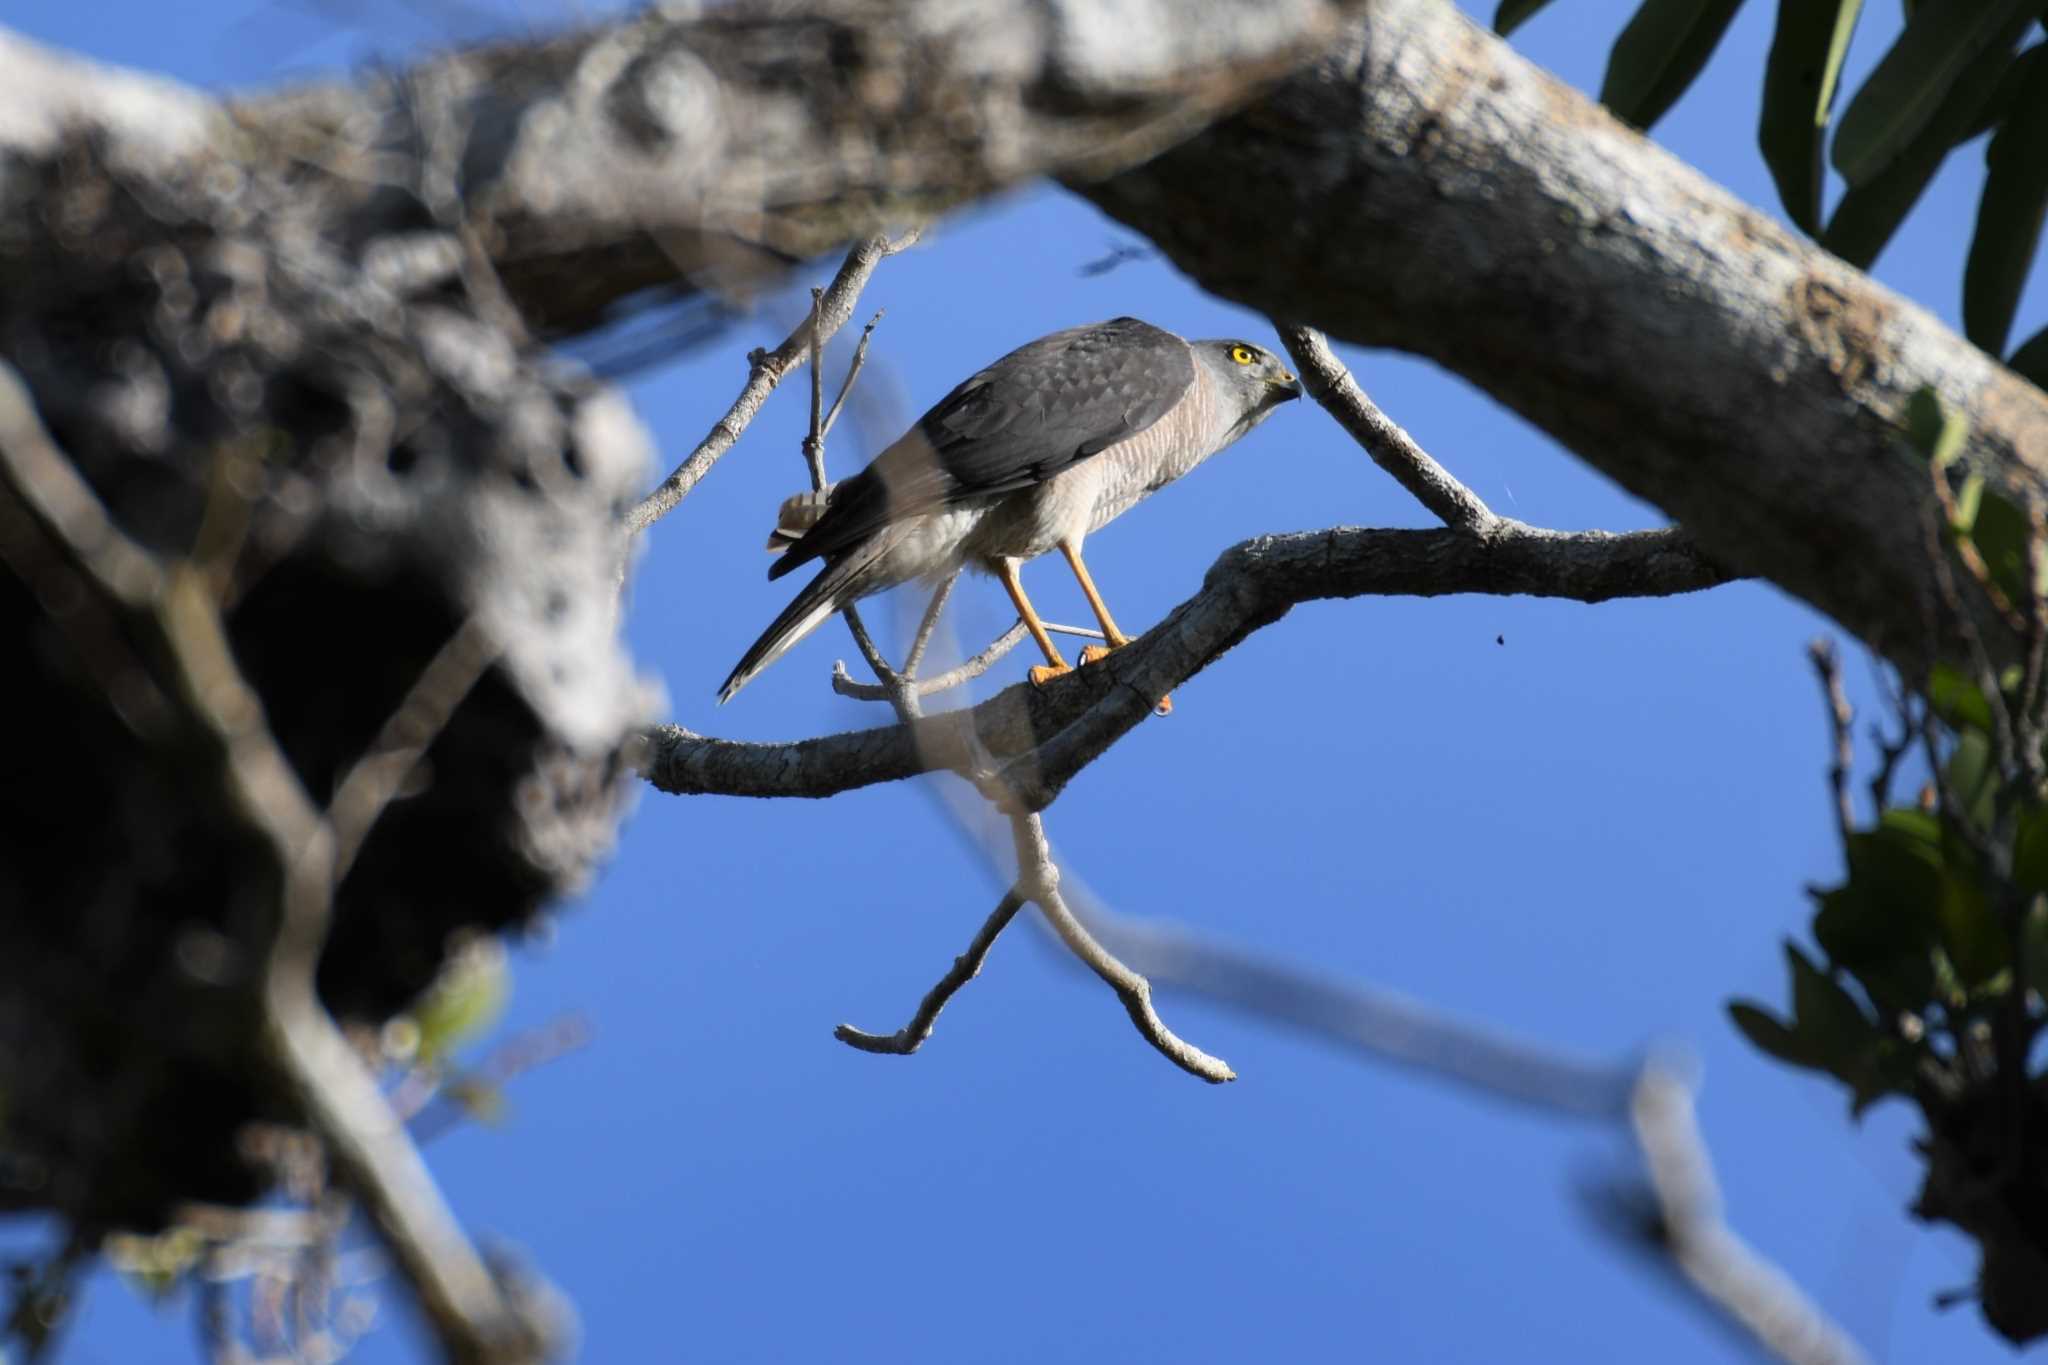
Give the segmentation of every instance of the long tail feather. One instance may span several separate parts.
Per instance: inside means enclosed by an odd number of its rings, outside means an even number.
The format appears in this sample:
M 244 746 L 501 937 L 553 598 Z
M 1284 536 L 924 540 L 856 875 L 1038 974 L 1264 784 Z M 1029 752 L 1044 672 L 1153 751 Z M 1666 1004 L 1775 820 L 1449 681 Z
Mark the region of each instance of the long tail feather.
M 746 652 L 718 691 L 718 700 L 722 704 L 847 603 L 865 595 L 870 586 L 864 581 L 883 547 L 875 543 L 828 566 L 801 591 Z

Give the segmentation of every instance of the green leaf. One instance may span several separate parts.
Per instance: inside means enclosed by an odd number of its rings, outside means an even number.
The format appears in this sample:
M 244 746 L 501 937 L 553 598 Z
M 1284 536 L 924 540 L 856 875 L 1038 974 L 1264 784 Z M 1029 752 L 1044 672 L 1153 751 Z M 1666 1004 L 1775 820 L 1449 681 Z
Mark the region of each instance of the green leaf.
M 1863 185 L 1852 184 L 1829 220 L 1821 245 L 1850 263 L 1868 270 L 1956 143 L 1991 96 L 1999 73 L 2010 63 L 2012 50 L 2029 21 L 2023 17 L 2014 20 L 1968 65 L 1918 134 L 1905 144 L 1886 168 Z
M 480 937 L 450 956 L 436 982 L 422 995 L 410 1013 L 418 1029 L 418 1057 L 423 1064 L 431 1064 L 443 1058 L 459 1044 L 489 1027 L 502 1013 L 510 993 L 510 975 L 503 943 L 494 937 Z
M 1832 1068 L 1845 1063 L 1876 1043 L 1880 1035 L 1874 1021 L 1830 973 L 1822 970 L 1792 943 L 1786 943 L 1786 955 L 1792 971 L 1795 1030 L 1801 1039 L 1819 1048 L 1818 1055 Z
M 1957 138 L 1958 143 L 1965 142 L 1991 130 L 2006 119 L 2015 106 L 2021 85 L 2033 70 L 2048 57 L 2048 44 L 2037 44 L 2013 57 L 1997 77 L 1983 104 L 1969 125 Z
M 1945 882 L 1939 909 L 1946 952 L 1962 984 L 1968 989 L 1984 985 L 2010 966 L 2006 935 L 1981 885 L 1972 877 L 1952 875 Z
M 1958 536 L 1968 537 L 1971 533 L 1980 509 L 1984 485 L 1983 475 L 1974 472 L 1966 476 L 1955 496 L 1956 512 L 1951 528 Z
M 1899 156 L 1926 126 L 1976 59 L 2017 20 L 2021 30 L 2031 20 L 2040 0 L 1949 0 L 1917 7 L 1897 40 L 1848 105 L 1833 146 L 1832 162 L 1853 188 L 1869 183 Z M 2005 46 L 2017 41 L 2017 30 Z
M 1783 1022 L 1763 1008 L 1746 1001 L 1731 1001 L 1727 1008 L 1732 1021 L 1751 1043 L 1766 1054 L 1796 1066 L 1819 1069 L 1821 1065 L 1802 1044 L 1797 1034 Z
M 1987 153 L 1988 169 L 1964 276 L 1963 320 L 1968 339 L 1996 357 L 2004 352 L 2022 287 L 2035 254 L 2048 210 L 2048 62 L 2035 62 L 2020 88 L 2014 110 L 1991 140 Z
M 1758 141 L 1789 217 L 1800 229 L 1817 236 L 1820 230 L 1824 138 L 1842 64 L 1861 11 L 1862 0 L 1779 0 L 1776 30 L 1765 73 Z
M 1825 893 L 1813 921 L 1813 934 L 1831 961 L 1853 974 L 1873 1000 L 1888 1011 L 1924 1009 L 1934 997 L 1935 981 L 1930 952 L 1939 932 L 1932 904 L 1924 915 L 1898 913 L 1896 909 L 1847 886 Z
M 1980 828 L 1988 827 L 1994 813 L 1999 777 L 1991 758 L 1990 740 L 1983 731 L 1969 730 L 1959 735 L 1956 745 L 1947 762 L 1945 776 L 1962 807 L 1962 814 Z
M 1932 463 L 1937 470 L 1945 470 L 1961 453 L 1969 431 L 1968 417 L 1960 409 L 1948 409 L 1942 404 L 1938 392 L 1931 386 L 1923 385 L 1908 398 L 1905 416 L 1908 437 L 1916 449 Z
M 2022 892 L 2032 895 L 2048 892 L 2048 806 L 2029 803 L 2018 813 L 2013 862 L 2013 882 Z M 2048 988 L 2048 978 L 2034 978 L 2037 985 Z
M 1741 4 L 1741 0 L 1645 0 L 1615 42 L 1603 82 L 1600 99 L 1621 119 L 1647 130 L 1675 103 L 1706 63 Z
M 2028 979 L 2037 991 L 2048 985 L 2048 899 L 2037 895 L 2030 905 L 2023 922 L 2023 947 L 2028 969 Z
M 2007 367 L 2041 388 L 2048 389 L 2048 328 L 2044 328 L 2019 347 L 2006 361 Z
M 1494 29 L 1499 36 L 1506 38 L 1548 4 L 1551 0 L 1502 0 L 1497 10 L 1494 22 Z
M 1992 580 L 2006 596 L 2010 603 L 2029 602 L 2033 581 L 2032 545 L 2033 531 L 2027 515 L 2010 499 L 1995 491 L 1986 490 L 1970 537 L 1985 563 Z

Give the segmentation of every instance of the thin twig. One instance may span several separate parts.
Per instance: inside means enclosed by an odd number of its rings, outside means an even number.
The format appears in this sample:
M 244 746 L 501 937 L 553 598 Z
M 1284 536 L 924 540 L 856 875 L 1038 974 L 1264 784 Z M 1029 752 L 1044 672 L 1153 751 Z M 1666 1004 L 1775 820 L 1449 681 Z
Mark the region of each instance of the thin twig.
M 335 879 L 344 878 L 366 836 L 468 694 L 497 659 L 499 647 L 477 617 L 471 616 L 448 638 L 338 786 L 325 815 L 335 839 Z
M 943 611 L 958 581 L 959 573 L 957 568 L 938 585 L 920 621 L 900 672 L 903 679 L 910 681 L 915 680 Z
M 1236 1080 L 1236 1073 L 1225 1063 L 1179 1038 L 1162 1022 L 1152 1004 L 1150 983 L 1115 957 L 1093 937 L 1066 904 L 1059 890 L 1059 872 L 1053 861 L 1040 816 L 1034 813 L 1017 813 L 1010 820 L 1018 865 L 1018 883 L 1065 945 L 1085 965 L 1114 990 L 1141 1036 L 1175 1065 L 1207 1082 L 1220 1083 Z
M 1021 620 L 975 656 L 943 674 L 930 679 L 918 679 L 915 685 L 915 695 L 922 698 L 956 688 L 979 677 L 1026 638 L 1028 631 Z M 853 679 L 842 662 L 835 662 L 831 687 L 840 695 L 859 700 L 888 701 L 893 695 L 890 690 L 878 684 L 864 684 Z
M 846 375 L 832 405 L 824 418 L 823 434 L 829 435 L 864 365 L 873 332 L 884 316 L 886 310 L 878 310 L 865 326 L 858 341 Z
M 891 1035 L 872 1034 L 843 1023 L 834 1029 L 834 1037 L 857 1049 L 878 1054 L 913 1055 L 931 1035 L 938 1015 L 962 987 L 977 977 L 992 946 L 1027 900 L 1015 887 L 1005 895 L 981 926 L 965 953 L 956 957 L 949 971 L 925 994 L 911 1020 Z
M 814 492 L 821 492 L 826 484 L 823 450 L 824 431 L 822 418 L 823 386 L 819 319 L 823 304 L 823 289 L 813 288 L 809 334 L 810 385 L 810 421 L 808 433 L 802 445 Z
M 1411 437 L 1372 402 L 1317 329 L 1275 321 L 1274 326 L 1300 371 L 1307 392 L 1333 416 L 1376 463 L 1449 527 L 1479 534 L 1490 532 L 1498 520 L 1484 502 L 1423 450 Z
M 674 509 L 739 438 L 782 379 L 808 358 L 809 319 L 805 320 L 773 352 L 757 351 L 750 358 L 750 376 L 730 408 L 686 459 L 624 518 L 627 536 L 635 536 Z M 822 298 L 817 327 L 822 340 L 829 340 L 849 318 L 860 293 L 881 260 L 905 250 L 918 239 L 915 228 L 898 239 L 873 236 L 853 246 Z
M 1855 823 L 1855 814 L 1849 784 L 1853 761 L 1853 709 L 1847 698 L 1840 673 L 1838 648 L 1831 639 L 1823 637 L 1809 643 L 1808 655 L 1819 677 L 1827 704 L 1832 737 L 1832 755 L 1828 773 L 1839 837 L 1846 858 Z

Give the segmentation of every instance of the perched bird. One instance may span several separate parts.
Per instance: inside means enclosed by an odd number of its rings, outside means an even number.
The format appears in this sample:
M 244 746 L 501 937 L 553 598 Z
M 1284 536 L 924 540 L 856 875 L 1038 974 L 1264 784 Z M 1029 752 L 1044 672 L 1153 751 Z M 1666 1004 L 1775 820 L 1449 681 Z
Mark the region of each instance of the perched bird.
M 1243 436 L 1300 389 L 1293 375 L 1270 353 L 1243 340 L 1188 340 L 1134 318 L 1123 317 L 1054 333 L 1024 345 L 960 384 L 861 472 L 827 489 L 788 499 L 768 547 L 782 554 L 768 575 L 774 580 L 815 559 L 825 566 L 748 650 L 719 690 L 722 703 L 844 605 L 897 584 L 942 578 L 965 565 L 984 569 L 999 578 L 1048 662 L 1029 673 L 1037 684 L 1070 670 L 1024 592 L 1018 565 L 1057 547 L 1063 552 L 1101 626 L 1108 647 L 1085 648 L 1080 661 L 1089 664 L 1130 639 L 1118 628 L 1081 558 L 1084 537 Z

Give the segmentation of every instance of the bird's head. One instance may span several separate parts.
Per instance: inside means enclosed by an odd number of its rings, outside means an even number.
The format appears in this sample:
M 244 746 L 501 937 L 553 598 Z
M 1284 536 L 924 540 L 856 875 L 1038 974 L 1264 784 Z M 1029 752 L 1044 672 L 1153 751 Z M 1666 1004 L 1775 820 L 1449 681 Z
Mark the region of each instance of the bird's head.
M 1241 415 L 1235 424 L 1237 435 L 1249 429 L 1282 404 L 1302 396 L 1299 382 L 1276 355 L 1254 344 L 1233 338 L 1195 341 L 1192 348 Z

